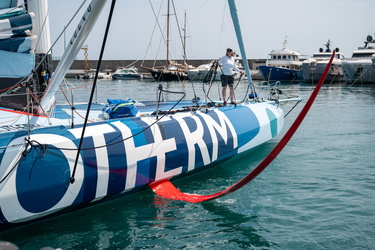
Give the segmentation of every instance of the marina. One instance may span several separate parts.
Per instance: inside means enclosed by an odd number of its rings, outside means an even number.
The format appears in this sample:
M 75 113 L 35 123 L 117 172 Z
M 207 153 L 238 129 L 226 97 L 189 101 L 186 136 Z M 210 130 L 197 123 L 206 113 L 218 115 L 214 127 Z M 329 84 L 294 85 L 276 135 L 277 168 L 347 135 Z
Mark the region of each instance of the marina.
M 3 21 L 7 26 L 2 32 L 12 41 L 19 37 L 26 39 L 34 35 L 39 35 L 42 47 L 30 46 L 26 53 L 7 49 L 1 50 L 11 61 L 1 75 L 2 93 L 0 115 L 1 130 L 0 149 L 0 230 L 4 231 L 113 200 L 149 188 L 162 197 L 176 199 L 164 184 L 174 187 L 170 181 L 214 167 L 238 154 L 254 148 L 270 140 L 282 132 L 284 121 L 284 111 L 279 104 L 291 102 L 300 103 L 301 99 L 297 96 L 282 95 L 269 88 L 267 97 L 259 98 L 251 78 L 234 1 L 229 2 L 234 27 L 236 31 L 245 69 L 240 74 L 248 73 L 248 86 L 243 100 L 233 97 L 233 81 L 230 85 L 230 97 L 226 99 L 224 86 L 222 99 L 214 101 L 207 91 L 202 99 L 197 96 L 191 100 L 184 100 L 186 93 L 166 91 L 160 83 L 157 89 L 157 100 L 151 101 L 129 98 L 114 99 L 109 95 L 106 103 L 93 102 L 96 91 L 97 81 L 105 78 L 100 71 L 102 56 L 96 68 L 85 62 L 85 75 L 79 78 L 93 80 L 92 90 L 83 95 L 90 98 L 86 103 L 76 103 L 75 92 L 67 92 L 70 83 L 63 79 L 107 2 L 93 0 L 86 10 L 63 56 L 53 71 L 51 65 L 50 42 L 48 36 L 49 29 L 43 26 L 48 16 L 48 1 L 40 0 L 21 8 L 14 7 L 7 10 L 13 14 Z M 179 69 L 173 69 L 168 59 L 169 66 L 159 71 L 150 71 L 156 81 L 185 80 L 179 76 L 187 75 Z M 235 67 L 235 60 L 228 57 L 225 74 L 229 78 L 234 70 L 241 71 Z M 103 43 L 103 53 L 115 2 L 113 0 Z M 212 77 L 205 82 L 210 90 L 213 85 L 216 69 L 212 69 Z M 65 104 L 56 102 L 56 95 L 60 89 L 65 99 Z M 180 95 L 173 101 L 165 101 L 164 95 L 170 93 Z M 310 107 L 322 85 L 321 80 L 309 102 Z M 18 58 L 26 56 L 31 60 L 13 62 L 11 57 Z M 210 197 L 204 200 L 221 198 L 224 194 Z M 29 72 L 23 68 L 33 68 Z M 85 55 L 89 49 L 85 46 Z M 168 0 L 168 17 L 170 4 Z
M 49 0 L 20 1 L 6 0 L 0 4 L 0 247 L 14 249 L 69 249 L 210 248 L 228 249 L 334 249 L 371 248 L 374 244 L 374 187 L 375 81 L 375 53 L 373 36 L 367 35 L 364 46 L 354 50 L 351 58 L 345 58 L 339 49 L 331 49 L 331 40 L 310 58 L 297 50 L 288 50 L 286 37 L 281 50 L 271 50 L 267 59 L 248 59 L 239 16 L 246 15 L 243 8 L 238 9 L 235 0 L 224 1 L 228 19 L 223 14 L 221 29 L 236 39 L 235 45 L 225 46 L 223 57 L 188 60 L 187 44 L 188 31 L 186 10 L 182 27 L 178 21 L 175 0 L 160 1 L 159 13 L 155 13 L 156 1 L 149 3 L 156 22 L 143 60 L 104 60 L 105 51 L 114 48 L 109 40 L 114 38 L 110 28 L 112 21 L 116 21 L 116 1 L 93 0 L 88 3 L 83 2 L 72 19 L 74 30 L 65 26 L 58 39 L 64 40 L 64 51 L 61 57 L 52 57 L 52 48 L 60 47 L 51 41 Z M 90 36 L 100 30 L 103 39 L 97 60 L 88 60 Z M 158 53 L 166 46 L 165 59 L 145 60 L 147 52 L 152 50 L 154 36 L 160 32 Z M 176 47 L 171 44 L 177 33 L 183 49 L 182 60 L 175 60 Z M 84 50 L 85 60 L 78 60 L 77 55 Z M 65 32 L 72 36 L 66 44 Z M 121 47 L 121 51 L 134 49 Z
M 45 246 L 64 249 L 107 248 L 192 248 L 210 248 L 214 245 L 222 247 L 280 249 L 323 249 L 328 246 L 333 249 L 361 248 L 370 249 L 374 243 L 374 220 L 368 219 L 374 217 L 375 187 L 373 183 L 374 176 L 375 116 L 375 84 L 365 84 L 334 83 L 324 85 L 310 113 L 292 140 L 271 166 L 255 180 L 238 192 L 213 202 L 193 204 L 180 201 L 170 201 L 157 197 L 150 189 L 118 200 L 16 229 L 0 233 L 0 240 L 10 241 L 25 249 L 38 249 Z M 182 179 L 175 183 L 182 190 L 189 193 L 209 194 L 223 189 L 236 182 L 255 167 L 281 139 L 281 135 L 248 153 L 242 154 L 216 168 Z M 103 80 L 98 82 L 98 102 L 105 102 L 109 93 L 114 98 L 134 98 L 155 100 L 156 96 L 143 92 L 145 88 L 157 88 L 159 83 L 152 80 Z M 300 82 L 296 84 L 286 84 L 282 91 L 307 99 L 315 86 L 310 83 Z M 89 80 L 71 80 L 71 84 L 76 88 L 76 102 L 88 101 L 82 94 L 90 90 Z M 172 91 L 187 91 L 189 99 L 194 98 L 192 85 L 178 82 L 162 83 L 165 88 Z M 287 116 L 285 128 L 289 127 L 303 105 L 298 105 L 295 111 Z M 241 82 L 236 90 L 236 96 L 240 99 L 248 84 Z M 177 95 L 169 94 L 164 98 L 174 100 Z M 216 85 L 213 98 L 219 98 Z M 60 92 L 57 99 L 62 102 L 64 98 Z M 261 87 L 262 81 L 255 81 L 256 86 Z M 199 91 L 198 96 L 202 97 L 203 93 Z

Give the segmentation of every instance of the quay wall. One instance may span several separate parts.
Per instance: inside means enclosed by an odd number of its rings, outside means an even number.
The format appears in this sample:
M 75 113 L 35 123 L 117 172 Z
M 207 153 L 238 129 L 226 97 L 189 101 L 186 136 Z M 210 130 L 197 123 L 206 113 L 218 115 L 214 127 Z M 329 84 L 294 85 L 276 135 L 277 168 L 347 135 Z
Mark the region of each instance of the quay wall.
M 142 66 L 146 67 L 161 66 L 165 65 L 167 63 L 163 60 L 137 60 L 139 61 L 131 60 L 102 60 L 101 67 L 101 71 L 106 70 L 110 70 L 114 72 L 119 67 L 125 67 L 132 64 L 139 69 L 140 73 L 148 73 Z M 257 70 L 258 65 L 264 65 L 267 59 L 249 59 L 248 62 L 251 70 Z M 212 61 L 212 59 L 196 59 L 192 60 L 186 60 L 189 65 L 197 66 L 208 63 Z M 75 60 L 70 68 L 72 70 L 84 70 L 84 60 Z M 98 61 L 96 60 L 89 60 L 90 68 L 96 68 Z M 59 61 L 57 60 L 53 60 L 53 66 L 55 69 Z M 241 60 L 240 61 L 242 64 Z

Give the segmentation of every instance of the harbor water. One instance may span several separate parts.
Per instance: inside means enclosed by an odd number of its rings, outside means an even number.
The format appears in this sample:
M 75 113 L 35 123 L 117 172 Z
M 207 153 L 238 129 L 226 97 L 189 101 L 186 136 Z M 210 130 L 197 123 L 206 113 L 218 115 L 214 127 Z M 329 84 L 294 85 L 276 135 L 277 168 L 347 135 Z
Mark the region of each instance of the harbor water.
M 39 249 L 46 246 L 64 249 L 142 249 L 146 248 L 167 249 L 358 249 L 373 249 L 375 244 L 375 85 L 352 85 L 344 83 L 324 84 L 310 111 L 290 142 L 266 170 L 246 186 L 236 192 L 216 200 L 200 203 L 190 203 L 159 198 L 150 189 L 110 202 L 19 228 L 0 233 L 0 240 L 14 243 L 21 249 Z M 276 145 L 293 122 L 316 85 L 303 83 L 279 85 L 284 94 L 298 95 L 304 99 L 286 118 L 282 134 L 251 151 L 243 153 L 216 167 L 173 182 L 183 192 L 207 195 L 223 190 L 238 181 L 259 164 Z M 203 86 L 213 100 L 219 100 L 220 86 L 215 83 L 211 88 L 201 83 L 183 82 L 158 83 L 151 80 L 99 80 L 95 101 L 106 102 L 107 98 L 114 99 L 156 100 L 159 83 L 165 90 L 187 93 L 185 99 L 190 100 L 196 96 L 204 100 Z M 73 91 L 74 102 L 88 101 L 88 94 L 92 87 L 89 81 L 75 80 L 63 86 L 69 99 Z M 247 83 L 241 82 L 236 89 L 236 100 L 245 98 Z M 180 94 L 166 93 L 162 96 L 166 100 L 180 99 Z M 294 103 L 288 103 L 282 107 L 286 113 L 293 107 Z M 257 88 L 266 87 L 260 82 L 254 82 Z M 57 100 L 63 101 L 63 95 L 57 94 Z M 267 94 L 266 88 L 262 88 L 261 94 Z

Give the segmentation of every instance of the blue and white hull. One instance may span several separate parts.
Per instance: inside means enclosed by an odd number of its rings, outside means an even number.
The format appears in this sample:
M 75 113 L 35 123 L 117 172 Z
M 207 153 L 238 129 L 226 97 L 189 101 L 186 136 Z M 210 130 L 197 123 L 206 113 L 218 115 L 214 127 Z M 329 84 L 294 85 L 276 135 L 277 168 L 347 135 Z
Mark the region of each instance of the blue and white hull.
M 207 112 L 180 112 L 162 117 L 158 122 L 153 115 L 123 119 L 116 119 L 92 123 L 87 126 L 74 176 L 75 182 L 69 183 L 74 171 L 75 160 L 82 131 L 82 124 L 73 128 L 61 125 L 34 129 L 28 134 L 26 130 L 2 133 L 0 138 L 0 231 L 44 217 L 50 216 L 88 206 L 94 203 L 104 201 L 142 189 L 154 181 L 183 175 L 201 168 L 212 166 L 237 154 L 255 147 L 273 138 L 281 131 L 284 121 L 284 112 L 273 102 L 263 102 L 259 103 L 250 103 L 211 109 Z
M 303 77 L 300 71 L 296 70 L 289 69 L 276 67 L 270 66 L 265 66 L 263 65 L 258 67 L 265 81 L 302 81 Z

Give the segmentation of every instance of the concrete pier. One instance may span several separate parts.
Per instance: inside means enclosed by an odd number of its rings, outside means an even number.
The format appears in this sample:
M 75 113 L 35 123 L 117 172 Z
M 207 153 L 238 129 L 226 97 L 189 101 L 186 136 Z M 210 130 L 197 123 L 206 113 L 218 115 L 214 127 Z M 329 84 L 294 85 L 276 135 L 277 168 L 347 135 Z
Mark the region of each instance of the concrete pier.
M 131 65 L 135 66 L 139 71 L 140 73 L 145 74 L 150 73 L 141 67 L 151 67 L 162 66 L 166 64 L 166 60 L 137 60 L 139 61 L 133 60 L 103 60 L 101 64 L 101 72 L 105 70 L 107 71 L 115 72 L 118 67 L 125 67 Z M 84 74 L 84 60 L 75 60 L 72 65 L 66 77 L 75 77 L 76 75 L 80 75 Z M 249 59 L 248 62 L 251 70 L 257 70 L 258 65 L 264 65 L 267 59 Z M 196 67 L 200 65 L 209 63 L 214 59 L 196 59 L 194 60 L 187 60 L 187 63 Z M 89 60 L 89 64 L 92 68 L 96 68 L 98 61 L 96 60 Z M 53 60 L 53 66 L 55 69 L 59 61 L 57 60 Z M 240 60 L 241 64 L 243 62 Z

